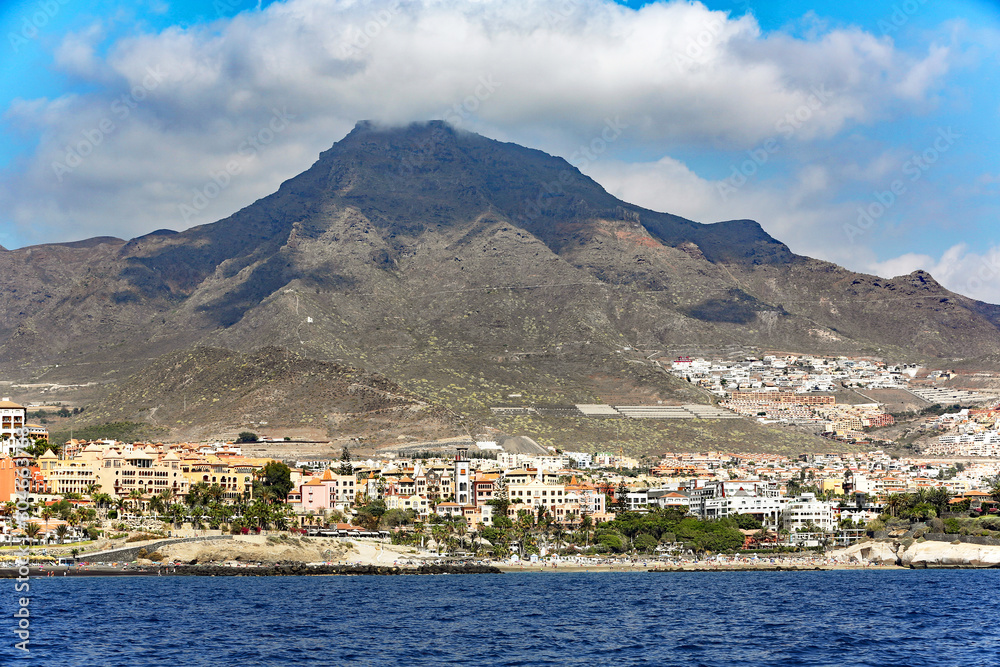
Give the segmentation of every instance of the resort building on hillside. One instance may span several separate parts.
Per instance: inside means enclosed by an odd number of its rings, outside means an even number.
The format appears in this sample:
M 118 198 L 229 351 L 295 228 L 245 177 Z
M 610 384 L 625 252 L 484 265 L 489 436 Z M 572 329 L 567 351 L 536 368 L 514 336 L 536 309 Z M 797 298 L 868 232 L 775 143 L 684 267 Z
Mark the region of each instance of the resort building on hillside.
M 328 511 L 334 509 L 343 511 L 354 503 L 357 491 L 360 487 L 354 475 L 343 475 L 334 473 L 328 469 L 322 475 L 313 477 L 298 486 L 288 497 L 288 502 L 295 506 L 297 512 L 306 513 L 311 512 L 315 513 Z
M 192 454 L 179 459 L 181 471 L 190 486 L 201 482 L 209 486 L 218 485 L 223 489 L 223 499 L 232 500 L 251 497 L 255 472 L 263 468 L 268 459 L 255 459 L 232 455 L 227 456 Z
M 806 493 L 788 502 L 782 515 L 782 524 L 785 529 L 791 532 L 810 529 L 816 529 L 827 532 L 835 530 L 837 526 L 837 522 L 834 516 L 833 503 L 817 500 L 813 493 Z
M 49 483 L 52 493 L 58 494 L 73 493 L 86 494 L 97 491 L 116 497 L 128 497 L 134 490 L 146 496 L 168 490 L 177 498 L 187 494 L 189 485 L 180 469 L 180 460 L 176 453 L 169 452 L 161 458 L 152 447 L 141 448 L 128 445 L 122 446 L 122 451 L 115 447 L 90 443 L 74 459 L 52 462 L 49 451 L 43 457 L 46 467 L 41 471 Z
M 14 443 L 20 429 L 25 428 L 26 412 L 25 407 L 11 401 L 7 396 L 0 400 L 0 455 L 10 455 L 14 448 Z

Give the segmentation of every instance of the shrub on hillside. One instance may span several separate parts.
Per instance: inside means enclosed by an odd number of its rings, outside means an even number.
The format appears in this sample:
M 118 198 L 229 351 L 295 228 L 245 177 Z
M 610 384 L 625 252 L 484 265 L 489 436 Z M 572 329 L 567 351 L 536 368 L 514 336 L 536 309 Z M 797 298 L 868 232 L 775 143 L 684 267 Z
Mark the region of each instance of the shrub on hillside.
M 992 530 L 1000 530 L 1000 517 L 994 516 L 983 516 L 979 521 L 980 525 L 987 529 Z
M 151 540 L 160 539 L 164 535 L 147 532 L 142 533 L 137 533 L 129 537 L 126 541 L 128 543 L 142 541 L 147 541 Z

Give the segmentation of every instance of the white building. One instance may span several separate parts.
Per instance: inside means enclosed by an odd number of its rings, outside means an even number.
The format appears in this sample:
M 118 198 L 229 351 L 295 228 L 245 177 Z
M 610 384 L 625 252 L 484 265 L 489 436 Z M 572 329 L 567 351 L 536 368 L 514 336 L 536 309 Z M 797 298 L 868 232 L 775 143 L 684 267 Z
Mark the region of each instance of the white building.
M 671 507 L 679 509 L 688 510 L 690 502 L 688 494 L 680 492 L 675 489 L 663 488 L 656 489 L 641 489 L 627 493 L 627 502 L 629 511 L 635 511 L 645 508 L 650 509 Z
M 738 514 L 750 514 L 769 527 L 776 528 L 780 522 L 783 511 L 789 501 L 787 497 L 781 496 L 778 483 L 752 479 L 743 480 L 709 481 L 702 488 L 688 488 L 688 503 L 691 513 L 703 519 L 717 519 Z
M 591 453 L 583 452 L 570 452 L 568 451 L 563 454 L 570 459 L 574 463 L 577 468 L 585 469 L 593 467 L 593 456 Z
M 453 475 L 453 482 L 455 501 L 459 507 L 464 507 L 473 504 L 472 499 L 472 492 L 470 470 L 470 462 L 466 457 L 467 448 L 459 447 L 457 455 L 454 462 Z
M 703 519 L 717 519 L 733 515 L 742 514 L 751 515 L 761 522 L 766 526 L 773 528 L 777 527 L 790 500 L 789 498 L 781 496 L 758 496 L 741 490 L 729 495 L 705 499 Z
M 17 437 L 17 430 L 24 428 L 26 415 L 26 409 L 22 406 L 11 401 L 8 397 L 4 397 L 0 402 L 0 453 L 6 455 L 10 455 L 14 447 L 15 438 Z
M 700 487 L 695 486 L 687 488 L 690 498 L 689 504 L 692 513 L 702 518 L 710 517 L 706 512 L 706 504 L 708 500 L 733 496 L 741 493 L 745 496 L 768 498 L 776 498 L 780 496 L 779 483 L 760 480 L 738 480 L 712 481 L 706 481 L 704 485 Z
M 834 517 L 833 504 L 829 502 L 817 500 L 813 493 L 805 493 L 789 502 L 786 506 L 782 515 L 782 524 L 785 529 L 791 532 L 795 532 L 801 529 L 815 527 L 823 531 L 832 531 L 836 529 L 837 523 Z

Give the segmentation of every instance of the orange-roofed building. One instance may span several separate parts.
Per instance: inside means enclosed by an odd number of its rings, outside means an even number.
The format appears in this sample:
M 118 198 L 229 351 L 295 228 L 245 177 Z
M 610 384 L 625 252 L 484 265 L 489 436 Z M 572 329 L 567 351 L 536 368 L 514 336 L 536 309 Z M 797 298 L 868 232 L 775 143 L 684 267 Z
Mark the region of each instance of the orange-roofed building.
M 473 491 L 472 500 L 475 506 L 481 506 L 493 499 L 495 490 L 496 482 L 500 477 L 500 473 L 483 473 L 475 476 L 472 481 L 472 487 Z
M 354 475 L 342 475 L 334 473 L 329 468 L 320 475 L 313 477 L 298 486 L 297 492 L 300 497 L 300 512 L 314 512 L 337 509 L 342 511 L 353 504 L 358 487 Z

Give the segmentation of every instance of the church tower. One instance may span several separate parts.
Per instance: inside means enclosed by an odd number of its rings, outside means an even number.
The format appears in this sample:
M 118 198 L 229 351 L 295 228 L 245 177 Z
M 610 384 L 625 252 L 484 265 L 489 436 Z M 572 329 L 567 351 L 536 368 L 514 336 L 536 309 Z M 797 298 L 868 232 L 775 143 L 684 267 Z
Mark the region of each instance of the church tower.
M 459 446 L 457 449 L 458 453 L 455 458 L 454 464 L 453 477 L 455 501 L 458 505 L 463 507 L 472 504 L 471 495 L 470 462 L 467 458 L 466 454 L 468 450 L 468 446 Z

